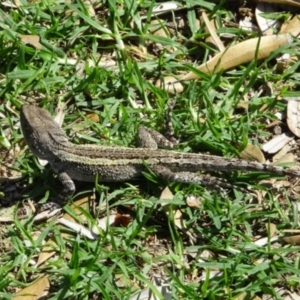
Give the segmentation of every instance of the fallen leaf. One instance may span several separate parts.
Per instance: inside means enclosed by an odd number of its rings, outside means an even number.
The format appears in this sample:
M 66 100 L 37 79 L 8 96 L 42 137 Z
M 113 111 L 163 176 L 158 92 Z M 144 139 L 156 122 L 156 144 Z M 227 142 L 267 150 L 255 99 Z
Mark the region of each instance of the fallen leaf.
M 36 267 L 40 266 L 42 264 L 54 255 L 56 254 L 56 250 L 55 252 L 54 248 L 58 248 L 58 247 L 55 241 L 51 239 L 50 238 L 47 242 L 47 245 L 43 247 L 38 257 L 37 264 L 36 262 Z M 53 247 L 51 246 L 52 244 L 53 246 Z
M 291 34 L 291 35 L 296 37 L 297 36 L 300 34 L 300 24 L 299 15 L 295 15 L 292 19 L 285 22 L 282 27 L 281 32 L 281 33 L 285 34 L 283 33 Z
M 266 224 L 266 228 L 269 232 L 269 236 L 272 237 L 275 235 L 277 228 L 275 224 L 271 223 L 268 223 Z
M 217 34 L 216 32 L 216 28 L 214 20 L 210 20 L 205 12 L 206 11 L 203 11 L 201 16 L 206 26 L 205 29 L 206 32 L 209 32 L 210 36 L 206 39 L 206 42 L 216 46 L 219 50 L 220 51 L 224 51 L 225 49 L 225 48 L 221 40 Z
M 87 0 L 83 1 L 83 2 L 87 10 L 89 16 L 93 18 L 94 17 L 96 16 L 96 13 L 92 5 L 91 1 Z
M 262 15 L 264 13 L 272 13 L 276 11 L 275 6 L 269 3 L 258 3 L 255 10 L 255 14 L 257 23 L 261 31 L 262 32 L 266 34 L 268 31 L 267 35 L 273 34 L 273 28 L 278 28 L 280 25 L 279 20 L 267 18 Z
M 14 0 L 15 5 L 19 7 L 23 6 L 23 5 L 20 0 Z
M 35 35 L 19 35 L 19 36 L 21 40 L 24 44 L 29 44 L 31 45 L 38 50 L 40 50 L 44 47 L 40 44 L 40 37 Z
M 201 204 L 200 205 L 199 197 L 197 197 L 193 195 L 189 195 L 186 200 L 186 202 L 189 207 L 196 208 L 200 208 Z
M 82 223 L 86 221 L 87 219 L 85 214 L 83 214 L 79 208 L 79 207 L 85 209 L 83 210 L 87 210 L 89 209 L 88 205 L 91 201 L 91 196 L 90 196 L 77 200 L 70 205 L 72 209 L 74 214 L 82 221 Z M 63 216 L 65 219 L 76 222 L 72 216 L 70 214 L 66 213 Z
M 254 25 L 252 21 L 251 21 L 246 18 L 245 19 L 241 19 L 239 22 L 239 27 L 244 30 L 252 31 L 253 32 L 257 32 L 258 29 L 257 26 Z
M 276 59 L 277 63 L 276 68 L 276 72 L 283 74 L 285 70 L 286 71 L 289 66 L 291 61 L 291 57 L 289 53 L 285 53 Z
M 287 244 L 296 245 L 300 245 L 300 235 L 296 235 L 294 236 L 284 237 L 282 238 L 284 242 L 285 241 Z
M 176 209 L 173 213 L 174 218 L 174 222 L 177 227 L 181 229 L 185 228 L 185 226 L 182 218 L 182 214 L 180 210 L 178 209 Z M 174 196 L 167 186 L 162 192 L 160 196 L 160 200 L 172 200 L 174 199 Z M 169 201 L 163 202 L 165 201 L 162 201 L 161 204 L 166 215 L 169 215 L 169 208 L 170 204 Z
M 247 145 L 244 150 L 240 153 L 240 157 L 245 160 L 250 161 L 257 161 L 261 163 L 265 163 L 265 159 L 264 155 L 260 149 L 257 146 L 253 145 Z
M 289 163 L 295 163 L 297 162 L 297 158 L 294 154 L 290 153 L 288 153 L 276 160 L 274 164 L 277 165 Z M 274 160 L 274 157 L 273 158 Z
M 262 146 L 263 151 L 264 151 L 271 154 L 278 152 L 280 150 L 288 143 L 295 138 L 292 136 L 290 132 L 286 132 L 276 137 L 275 137 L 266 143 Z
M 156 15 L 163 12 L 169 12 L 175 10 L 179 8 L 179 4 L 178 4 L 175 2 L 165 2 L 167 3 L 162 3 L 157 5 L 153 7 L 152 14 L 155 15 Z
M 300 102 L 295 100 L 289 100 L 287 104 L 287 124 L 292 133 L 293 133 L 298 137 L 300 137 Z
M 258 0 L 258 2 L 266 2 L 280 4 L 289 5 L 297 7 L 300 7 L 300 5 L 299 1 L 293 0 Z
M 116 214 L 112 214 L 110 215 L 106 215 L 106 216 L 102 218 L 97 221 L 97 225 L 95 225 L 92 227 L 92 231 L 96 234 L 100 234 L 99 228 L 105 231 L 107 230 L 108 226 L 113 226 L 114 222 L 115 222 Z
M 11 2 L 13 1 L 8 1 L 10 0 L 1 2 L 1 5 L 6 7 L 17 8 L 18 6 L 13 3 Z
M 154 35 L 164 37 L 168 37 L 170 36 L 169 31 L 168 31 L 166 26 L 164 26 L 164 23 L 165 21 L 158 19 L 153 19 L 155 20 L 151 20 L 151 25 L 157 25 L 153 27 L 156 29 L 151 29 L 150 32 L 151 33 Z
M 90 230 L 84 226 L 75 222 L 73 222 L 64 218 L 59 218 L 58 221 L 58 223 L 63 225 L 71 229 L 75 232 L 80 234 L 91 240 L 95 240 L 99 238 L 99 235 Z
M 32 300 L 41 299 L 42 297 L 46 298 L 50 286 L 50 282 L 46 276 L 35 281 L 35 282 L 23 289 L 18 292 L 15 297 L 11 298 L 14 300 L 24 300 L 24 299 L 28 300 Z
M 211 59 L 197 68 L 199 71 L 210 74 L 214 74 L 219 72 L 223 70 L 227 70 L 236 66 L 239 66 L 247 62 L 252 61 L 257 55 L 257 60 L 259 60 L 268 57 L 272 52 L 282 46 L 292 43 L 292 37 L 288 34 L 282 34 L 276 35 L 266 36 L 250 39 L 230 47 L 224 51 L 217 54 Z M 194 80 L 200 78 L 194 72 L 190 72 L 180 78 L 181 81 Z
M 163 80 L 158 79 L 155 85 L 158 87 L 165 89 L 168 93 L 173 94 L 181 93 L 183 90 L 183 86 L 175 77 L 171 76 L 167 76 L 163 78 Z
M 293 154 L 287 152 L 291 151 L 292 147 L 290 144 L 287 144 L 278 152 L 273 156 L 273 162 L 277 162 L 279 160 L 283 159 L 282 163 L 283 162 L 293 162 Z
M 233 298 L 235 300 L 261 300 L 261 298 L 257 296 L 251 296 L 251 294 L 249 293 L 244 292 L 240 294 Z
M 274 236 L 270 238 L 268 237 L 261 238 L 255 241 L 254 243 L 256 246 L 263 247 L 278 240 L 279 238 L 278 236 Z
M 95 113 L 89 113 L 91 114 L 87 114 L 86 117 L 90 120 L 97 123 L 100 121 L 99 115 Z

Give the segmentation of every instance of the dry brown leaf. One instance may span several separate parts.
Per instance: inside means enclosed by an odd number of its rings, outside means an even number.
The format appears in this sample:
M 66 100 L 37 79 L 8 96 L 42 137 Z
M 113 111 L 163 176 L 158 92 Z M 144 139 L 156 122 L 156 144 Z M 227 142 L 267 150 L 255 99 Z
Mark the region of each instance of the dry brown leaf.
M 35 48 L 39 50 L 40 50 L 44 47 L 40 44 L 39 40 L 40 42 L 40 37 L 35 35 L 19 35 L 19 36 L 21 40 L 24 44 L 29 44 L 33 46 Z
M 92 228 L 92 232 L 96 234 L 100 234 L 101 232 L 101 230 L 106 231 L 108 227 L 114 226 L 115 227 L 128 227 L 128 226 L 132 220 L 131 216 L 126 214 L 110 214 L 112 215 L 107 215 L 97 220 L 97 225 L 94 225 Z
M 71 207 L 76 216 L 82 220 L 82 222 L 86 221 L 86 216 L 79 210 L 79 206 L 80 207 L 86 210 L 88 209 L 88 204 L 89 204 L 91 200 L 91 196 L 87 196 L 89 197 L 85 197 L 76 201 L 71 204 Z M 66 212 L 63 216 L 65 219 L 76 222 L 73 218 L 72 216 L 67 213 Z
M 262 146 L 263 151 L 264 151 L 271 154 L 278 152 L 280 150 L 288 143 L 295 138 L 294 137 L 290 132 L 285 132 L 278 136 L 276 136 Z
M 263 186 L 269 189 L 271 189 L 274 185 L 274 184 L 276 181 L 276 179 L 263 179 L 265 180 L 260 180 L 258 183 L 258 184 Z M 265 193 L 264 194 L 265 196 Z
M 274 236 L 277 230 L 276 225 L 272 223 L 268 223 L 266 224 L 266 228 L 269 232 L 269 236 L 272 237 Z
M 132 220 L 131 216 L 126 214 L 110 214 L 112 215 L 107 215 L 102 218 L 97 220 L 97 224 L 96 226 L 94 225 L 92 229 L 92 232 L 96 234 L 100 234 L 101 230 L 100 232 L 99 229 L 106 231 L 108 227 L 112 226 L 117 227 L 128 227 L 128 226 Z
M 91 17 L 95 17 L 96 15 L 94 8 L 92 5 L 92 1 L 88 0 L 84 1 L 83 2 L 85 6 L 89 16 Z M 77 14 L 78 13 L 71 9 L 67 9 L 69 10 L 65 10 L 64 12 L 66 16 L 76 16 Z M 79 20 L 76 20 L 74 24 L 77 25 L 79 24 Z M 73 1 L 66 0 L 67 3 L 71 4 L 72 2 Z M 58 12 L 63 12 L 61 11 L 60 11 Z
M 86 227 L 76 222 L 71 221 L 66 219 L 62 217 L 57 220 L 58 224 L 60 224 L 72 230 L 76 233 L 81 235 L 91 240 L 95 240 L 99 238 L 99 235 L 95 233 Z
M 274 164 L 277 165 L 285 163 L 296 163 L 297 161 L 297 159 L 295 155 L 291 153 L 288 153 L 283 156 L 277 159 Z
M 300 137 L 300 102 L 295 100 L 289 100 L 287 104 L 287 124 L 292 133 L 293 133 L 298 137 Z
M 261 300 L 261 298 L 257 296 L 253 296 L 251 297 L 249 293 L 244 292 L 240 294 L 233 299 L 236 300 Z
M 14 0 L 14 2 L 17 7 L 21 7 L 22 5 L 21 1 L 19 0 Z
M 207 277 L 208 275 L 210 279 L 211 279 L 217 276 L 222 276 L 223 272 L 222 270 L 216 267 L 215 268 L 207 267 L 206 269 L 205 267 L 202 273 L 200 281 L 204 281 Z M 206 250 L 200 251 L 202 250 L 198 251 L 197 256 L 195 257 L 199 263 L 206 263 L 206 262 L 211 260 L 214 256 L 213 252 Z
M 99 115 L 95 113 L 89 113 L 91 114 L 87 114 L 86 117 L 90 120 L 97 123 L 100 121 Z
M 135 284 L 134 283 L 129 277 L 124 274 L 115 274 L 114 279 L 114 284 L 115 284 L 117 288 L 125 288 L 123 287 L 133 288 L 131 287 Z
M 39 255 L 37 262 L 36 267 L 40 266 L 42 264 L 54 255 L 56 254 L 56 250 L 55 252 L 54 248 L 58 248 L 58 247 L 55 241 L 51 239 L 50 238 L 47 242 L 47 245 L 42 248 L 42 250 Z M 53 246 L 53 247 L 51 246 L 52 244 Z
M 174 196 L 173 194 L 167 186 L 162 192 L 160 196 L 160 199 L 173 200 Z M 163 203 L 162 206 L 168 205 L 168 203 Z
M 33 220 L 35 221 L 33 222 L 39 222 L 43 220 L 47 220 L 53 217 L 58 215 L 58 213 L 63 209 L 61 208 L 57 208 L 59 209 L 50 210 L 46 210 L 41 212 L 34 216 Z
M 267 188 L 267 189 L 271 189 L 273 188 L 276 181 L 276 179 L 266 179 L 264 180 L 260 180 L 258 184 Z M 267 193 L 267 191 L 265 190 L 260 190 L 262 191 L 255 190 L 256 196 L 257 194 L 258 203 L 262 204 Z
M 243 29 L 244 30 L 255 32 L 257 32 L 258 29 L 257 26 L 255 26 L 251 20 L 248 20 L 251 18 L 247 17 L 243 18 L 245 19 L 240 19 L 239 24 L 239 28 Z
M 158 15 L 162 13 L 174 11 L 176 11 L 180 8 L 178 4 L 170 1 L 171 2 L 161 3 L 153 7 L 152 14 L 153 15 Z
M 264 2 L 273 3 L 280 4 L 289 5 L 293 6 L 300 7 L 300 5 L 299 1 L 295 0 L 258 0 L 258 2 Z
M 15 162 L 19 157 L 22 152 L 20 149 L 19 145 L 11 146 L 13 145 L 8 145 L 10 149 L 11 150 L 5 150 L 0 148 L 0 162 L 1 160 L 0 167 L 0 184 L 9 180 L 12 181 L 17 181 L 21 179 L 24 176 L 19 169 L 13 167 Z
M 288 153 L 291 151 L 292 147 L 292 146 L 288 144 L 284 146 L 280 151 L 276 153 L 277 154 L 273 156 L 273 162 L 277 162 L 275 161 L 279 160 L 289 154 L 290 154 L 292 153 Z M 290 158 L 288 155 L 286 159 L 289 160 L 293 159 L 292 156 Z
M 254 245 L 261 247 L 263 247 L 269 244 L 270 243 L 272 243 L 278 241 L 279 237 L 278 236 L 274 236 L 270 238 L 268 237 L 264 237 L 259 239 L 254 242 Z
M 285 229 L 281 230 L 282 234 L 283 232 L 294 233 L 300 233 L 300 230 L 298 229 Z
M 1 207 L 0 214 L 0 223 L 12 223 L 14 221 L 15 217 L 16 205 L 6 208 L 7 207 Z
M 284 237 L 282 238 L 284 242 L 285 241 L 287 244 L 296 245 L 300 245 L 300 235 L 296 235 L 294 236 Z
M 250 39 L 230 47 L 224 51 L 215 55 L 212 59 L 205 63 L 199 66 L 197 69 L 202 72 L 210 74 L 214 74 L 222 70 L 226 70 L 234 67 L 239 66 L 245 63 L 253 60 L 257 53 L 257 60 L 262 59 L 267 57 L 275 50 L 282 46 L 286 45 L 292 42 L 291 36 L 287 34 L 282 34 L 278 35 L 274 35 L 257 38 Z M 180 78 L 181 81 L 198 79 L 198 77 L 195 73 L 191 72 L 185 75 Z
M 164 88 L 168 93 L 173 94 L 181 93 L 183 90 L 183 86 L 175 77 L 171 76 L 167 76 L 162 80 L 158 79 L 155 85 L 156 85 L 156 87 Z
M 282 34 L 290 34 L 293 36 L 297 37 L 300 33 L 300 24 L 299 15 L 296 15 L 290 20 L 283 24 L 281 31 Z
M 262 14 L 265 13 L 272 13 L 276 11 L 274 6 L 269 3 L 258 3 L 258 4 L 255 10 L 255 14 L 257 23 L 261 31 L 262 32 L 266 35 L 272 35 L 274 32 L 273 28 L 277 28 L 280 26 L 280 22 L 276 19 L 272 19 L 264 17 Z
M 281 74 L 285 72 L 291 63 L 291 57 L 289 53 L 285 53 L 276 59 L 277 63 L 276 68 L 276 72 L 280 73 Z
M 107 215 L 97 220 L 97 225 L 95 225 L 92 227 L 92 231 L 97 234 L 101 234 L 100 233 L 102 229 L 104 231 L 106 231 L 109 226 L 113 226 L 114 222 L 115 222 L 116 214 L 110 214 L 112 215 Z M 101 230 L 99 230 L 100 228 Z
M 249 107 L 250 101 L 248 101 L 246 100 L 245 102 L 241 102 L 237 103 L 237 108 L 242 109 L 246 111 L 250 108 Z
M 182 215 L 181 211 L 178 209 L 173 212 L 174 218 L 174 222 L 177 227 L 181 229 L 185 228 L 185 226 L 183 222 Z M 174 196 L 168 187 L 166 187 L 162 192 L 160 196 L 160 200 L 167 200 L 173 200 Z M 169 201 L 168 202 L 164 202 L 162 201 L 161 204 L 166 215 L 169 215 L 169 205 L 170 207 Z
M 221 40 L 217 34 L 216 33 L 216 28 L 214 20 L 209 20 L 207 15 L 203 10 L 202 14 L 202 18 L 206 26 L 205 31 L 207 31 L 211 34 L 210 35 L 206 40 L 206 42 L 215 45 L 219 50 L 220 51 L 224 51 L 225 49 L 225 48 Z
M 186 200 L 186 202 L 189 207 L 196 208 L 200 208 L 201 206 L 201 204 L 199 200 L 199 197 L 197 197 L 193 195 L 189 195 Z
M 282 189 L 283 188 L 287 188 L 291 186 L 291 183 L 287 180 L 277 180 L 274 184 L 274 188 L 278 190 Z
M 151 20 L 151 22 L 152 25 L 157 25 L 158 28 L 154 30 L 151 30 L 150 33 L 152 33 L 154 35 L 164 37 L 168 37 L 170 36 L 169 32 L 165 26 L 163 26 L 164 22 L 163 20 L 155 19 Z
M 54 121 L 61 127 L 63 123 L 65 115 L 65 113 L 66 103 L 59 103 L 56 108 L 56 112 L 54 117 Z
M 87 10 L 90 17 L 95 17 L 96 15 L 95 11 L 92 5 L 91 1 L 87 0 L 82 2 L 84 3 L 84 4 Z
M 6 0 L 8 1 L 1 1 L 1 5 L 5 7 L 13 8 L 17 8 L 17 7 L 14 3 L 13 4 L 11 0 Z
M 247 145 L 244 150 L 240 153 L 240 157 L 245 160 L 250 161 L 257 161 L 261 163 L 265 163 L 265 159 L 264 155 L 260 149 L 257 146 L 253 145 Z
M 34 300 L 39 299 L 46 296 L 48 294 L 49 286 L 50 288 L 50 283 L 47 277 L 46 276 L 37 280 L 29 286 L 21 290 L 15 295 L 18 295 L 12 298 L 14 300 L 25 300 L 23 299 L 30 300 Z

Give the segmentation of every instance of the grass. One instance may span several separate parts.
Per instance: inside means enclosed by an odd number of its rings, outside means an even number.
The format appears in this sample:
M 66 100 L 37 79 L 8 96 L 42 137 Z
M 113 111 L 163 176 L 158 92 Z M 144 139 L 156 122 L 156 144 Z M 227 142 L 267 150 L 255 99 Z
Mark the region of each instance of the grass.
M 112 227 L 100 231 L 100 238 L 89 240 L 58 224 L 55 218 L 48 222 L 34 223 L 31 215 L 21 220 L 15 217 L 11 223 L 2 226 L 0 233 L 2 249 L 0 260 L 0 299 L 11 299 L 15 293 L 27 287 L 31 288 L 28 293 L 41 293 L 34 283 L 45 277 L 48 281 L 47 299 L 131 299 L 132 295 L 148 287 L 158 299 L 168 299 L 154 282 L 154 278 L 161 277 L 170 292 L 171 299 L 249 299 L 268 295 L 274 299 L 283 299 L 281 292 L 299 292 L 299 246 L 286 244 L 282 239 L 271 243 L 274 226 L 278 236 L 287 236 L 286 230 L 296 230 L 298 226 L 298 209 L 291 192 L 295 181 L 286 189 L 264 188 L 259 181 L 275 177 L 257 172 L 249 173 L 234 172 L 229 174 L 216 174 L 234 183 L 252 185 L 255 189 L 268 191 L 260 202 L 236 190 L 222 193 L 199 186 L 164 182 L 149 173 L 144 180 L 129 183 L 89 184 L 78 183 L 74 201 L 90 194 L 95 186 L 96 204 L 105 204 L 99 216 L 115 212 L 132 215 L 128 226 Z M 139 126 L 147 126 L 164 133 L 166 106 L 175 97 L 155 85 L 156 80 L 168 75 L 178 76 L 207 60 L 212 53 L 203 39 L 208 36 L 203 27 L 197 27 L 198 9 L 193 1 L 184 1 L 191 9 L 179 13 L 185 21 L 183 28 L 166 25 L 173 20 L 173 14 L 161 15 L 159 25 L 150 23 L 154 4 L 150 1 L 99 1 L 95 7 L 95 17 L 85 1 L 47 1 L 33 2 L 25 1 L 14 7 L 2 5 L 0 9 L 0 75 L 0 158 L 4 164 L 0 165 L 2 202 L 12 204 L 16 201 L 32 199 L 43 202 L 60 191 L 58 183 L 50 167 L 43 168 L 25 146 L 19 124 L 19 113 L 22 103 L 31 103 L 47 109 L 54 114 L 57 107 L 64 104 L 66 114 L 63 127 L 72 141 L 78 143 L 135 146 L 135 136 Z M 201 80 L 184 82 L 184 91 L 176 95 L 177 102 L 172 119 L 176 136 L 181 136 L 177 151 L 190 152 L 205 152 L 217 155 L 237 157 L 249 143 L 259 146 L 272 137 L 273 132 L 267 125 L 276 120 L 275 112 L 285 112 L 286 104 L 279 97 L 296 94 L 299 87 L 298 61 L 282 73 L 276 71 L 275 57 L 287 51 L 298 57 L 298 43 L 296 39 L 293 44 L 277 49 L 275 54 L 261 61 L 253 61 L 225 72 L 211 75 L 201 74 Z M 225 20 L 233 22 L 237 7 L 231 3 L 200 2 L 219 23 Z M 97 218 L 87 208 L 67 206 L 66 211 L 80 223 L 91 229 L 97 222 Z M 219 34 L 226 32 L 234 35 L 228 44 L 256 37 L 258 33 L 250 33 L 229 25 L 218 30 Z M 174 196 L 167 207 L 159 196 L 167 184 Z M 45 244 L 55 253 L 42 264 L 36 265 L 37 260 L 45 250 Z M 185 201 L 190 194 L 199 198 L 199 208 L 189 207 Z M 154 35 L 152 29 L 163 25 L 164 36 Z M 267 83 L 272 87 L 273 93 L 260 92 Z M 266 237 L 263 246 L 257 245 L 256 241 Z M 179 219 L 184 225 L 178 226 L 177 210 L 181 212 Z M 247 109 L 241 108 L 240 104 L 246 102 Z M 6 214 L 3 206 L 0 214 Z M 272 162 L 272 155 L 266 157 Z M 110 62 L 116 63 L 108 68 Z

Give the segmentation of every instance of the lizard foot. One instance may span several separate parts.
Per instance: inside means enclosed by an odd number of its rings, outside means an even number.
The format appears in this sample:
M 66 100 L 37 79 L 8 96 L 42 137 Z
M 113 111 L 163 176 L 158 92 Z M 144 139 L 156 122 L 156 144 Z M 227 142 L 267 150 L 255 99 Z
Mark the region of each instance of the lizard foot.
M 37 204 L 37 213 L 40 213 L 47 210 L 50 210 L 50 212 L 55 210 L 56 209 L 60 209 L 61 207 L 61 206 L 58 202 L 51 201 L 41 204 Z

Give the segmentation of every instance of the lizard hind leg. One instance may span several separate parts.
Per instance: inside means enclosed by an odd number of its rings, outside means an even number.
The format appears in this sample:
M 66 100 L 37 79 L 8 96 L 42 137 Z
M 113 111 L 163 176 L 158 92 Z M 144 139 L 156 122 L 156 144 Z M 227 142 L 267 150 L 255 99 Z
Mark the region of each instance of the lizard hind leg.
M 167 122 L 166 123 L 167 136 L 162 135 L 162 134 L 157 131 L 147 127 L 143 127 L 143 126 L 138 129 L 137 137 L 138 139 L 139 147 L 153 149 L 163 148 L 172 149 L 178 144 L 178 140 L 175 138 L 174 133 L 174 129 L 172 123 L 172 113 L 176 103 L 176 99 L 173 99 L 168 105 L 168 107 L 166 117 Z
M 205 174 L 198 174 L 191 172 L 174 172 L 168 168 L 163 166 L 151 166 L 151 170 L 158 176 L 168 181 L 186 183 L 198 184 L 204 186 L 223 192 L 224 192 L 224 188 L 235 189 L 240 191 L 248 195 L 252 190 L 244 188 L 228 183 L 226 180 Z
M 172 149 L 174 146 L 174 142 L 171 141 L 158 132 L 152 129 L 145 127 L 140 127 L 138 130 L 137 138 L 138 137 L 139 146 L 143 148 L 155 149 L 160 148 L 167 148 Z

